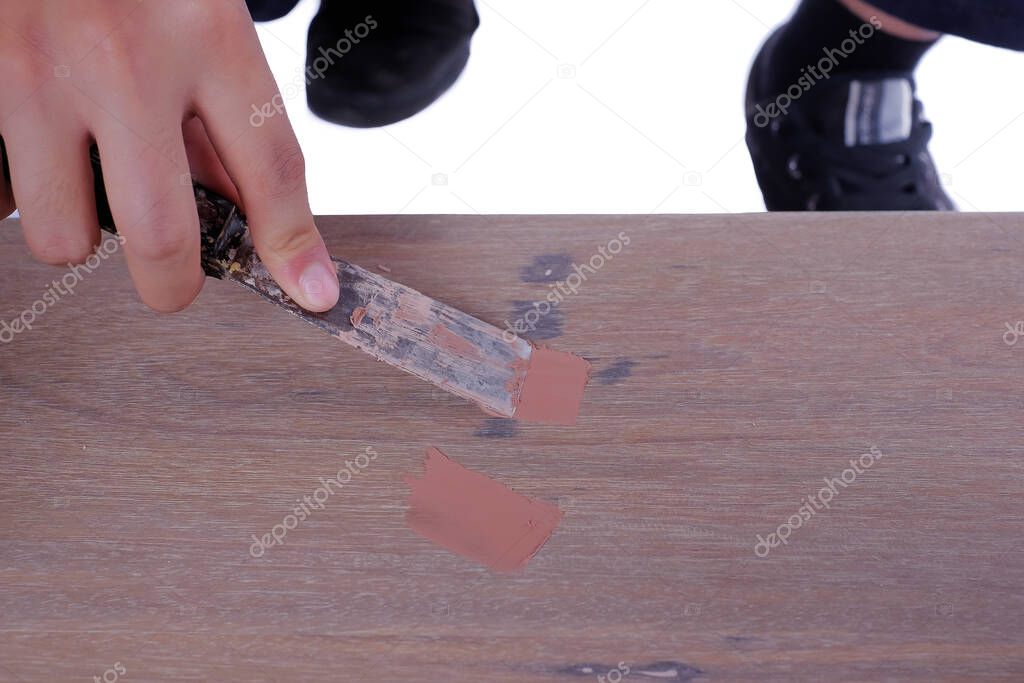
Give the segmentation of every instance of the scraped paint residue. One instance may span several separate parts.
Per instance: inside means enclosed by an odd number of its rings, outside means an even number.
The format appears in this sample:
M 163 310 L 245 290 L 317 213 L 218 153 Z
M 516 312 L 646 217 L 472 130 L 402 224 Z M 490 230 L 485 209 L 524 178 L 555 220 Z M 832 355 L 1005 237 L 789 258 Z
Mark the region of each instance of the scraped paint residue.
M 470 470 L 451 460 L 437 448 L 431 448 L 426 451 L 424 475 L 418 479 L 408 475 L 404 479 L 411 489 L 406 522 L 416 533 L 453 552 L 499 572 L 510 572 L 523 568 L 551 536 L 563 514 L 555 505 L 529 498 L 482 474 Z
M 355 308 L 351 316 L 350 321 L 353 327 L 358 327 L 364 318 L 367 312 L 367 308 L 361 306 Z
M 529 360 L 518 374 L 520 385 L 511 389 L 518 392 L 514 417 L 523 421 L 560 425 L 576 425 L 584 389 L 589 378 L 591 367 L 590 363 L 581 357 L 568 353 L 555 351 L 538 345 L 533 350 Z
M 432 329 L 428 335 L 428 339 L 438 348 L 455 354 L 471 360 L 477 360 L 480 356 L 480 352 L 477 346 L 449 329 L 441 324 L 437 324 Z

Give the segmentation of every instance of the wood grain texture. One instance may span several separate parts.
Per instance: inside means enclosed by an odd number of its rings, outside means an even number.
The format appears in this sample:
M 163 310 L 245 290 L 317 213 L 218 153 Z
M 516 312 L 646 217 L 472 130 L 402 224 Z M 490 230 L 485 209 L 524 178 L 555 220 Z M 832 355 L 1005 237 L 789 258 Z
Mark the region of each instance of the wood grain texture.
M 499 326 L 527 312 L 530 304 L 624 231 L 631 243 L 539 322 L 533 336 L 591 359 L 595 372 L 576 428 L 516 424 L 483 416 L 475 407 L 355 351 L 232 285 L 210 280 L 196 305 L 175 317 L 148 313 L 132 292 L 120 254 L 107 260 L 0 351 L 0 681 L 86 681 L 121 663 L 124 681 L 585 681 L 627 664 L 626 681 L 1024 681 L 1024 441 L 1024 342 L 1011 347 L 1003 339 L 1006 323 L 1024 319 L 1024 215 L 740 215 L 621 217 L 351 217 L 320 220 L 332 252 Z M 566 512 L 561 526 L 521 575 L 494 575 L 421 539 L 405 526 L 403 472 L 417 472 L 427 446 Z M 14 223 L 0 230 L 0 320 L 14 319 L 66 271 L 32 263 Z M 886 455 L 764 559 L 753 553 L 757 535 L 770 533 L 855 457 L 874 446 Z M 257 560 L 250 544 L 368 446 L 380 456 Z

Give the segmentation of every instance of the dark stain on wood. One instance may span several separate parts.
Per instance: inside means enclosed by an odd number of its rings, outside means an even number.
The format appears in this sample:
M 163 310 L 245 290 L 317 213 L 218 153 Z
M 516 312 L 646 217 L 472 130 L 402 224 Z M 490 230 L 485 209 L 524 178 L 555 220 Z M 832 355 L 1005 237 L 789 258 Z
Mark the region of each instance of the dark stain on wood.
M 329 402 L 337 397 L 337 392 L 322 390 L 301 390 L 290 392 L 289 397 L 292 401 L 300 403 L 325 402 Z
M 565 316 L 560 306 L 551 306 L 549 309 L 546 301 L 531 301 L 515 300 L 513 304 L 513 310 L 508 320 L 518 334 L 522 328 L 521 336 L 536 341 L 542 341 L 557 338 L 563 334 Z
M 483 424 L 474 434 L 476 437 L 487 438 L 511 438 L 515 436 L 517 431 L 517 423 L 514 419 L 496 418 L 488 418 Z
M 620 383 L 632 375 L 632 369 L 636 364 L 634 360 L 624 358 L 616 361 L 610 366 L 595 373 L 594 378 L 599 384 L 610 385 Z
M 546 254 L 535 257 L 531 264 L 520 269 L 520 278 L 523 283 L 554 283 L 565 279 L 572 270 L 573 264 L 571 255 L 564 254 Z

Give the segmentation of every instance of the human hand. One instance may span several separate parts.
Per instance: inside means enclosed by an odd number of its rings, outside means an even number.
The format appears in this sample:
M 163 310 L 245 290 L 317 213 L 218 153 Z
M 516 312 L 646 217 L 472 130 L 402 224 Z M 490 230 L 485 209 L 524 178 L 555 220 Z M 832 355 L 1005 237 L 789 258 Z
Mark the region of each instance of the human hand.
M 338 301 L 338 280 L 309 208 L 302 152 L 285 114 L 267 118 L 259 128 L 250 123 L 252 108 L 273 100 L 277 90 L 243 0 L 74 0 L 10 0 L 0 5 L 0 83 L 5 84 L 0 104 L 0 130 L 9 160 L 10 184 L 0 181 L 0 210 L 19 209 L 27 244 L 36 258 L 51 264 L 81 263 L 100 241 L 89 152 L 92 142 L 98 146 L 111 210 L 123 243 L 127 263 L 140 298 L 155 310 L 170 312 L 184 308 L 196 298 L 205 279 L 200 264 L 200 233 L 191 177 L 240 205 L 247 215 L 255 248 L 275 279 L 296 302 L 312 311 L 327 311 Z

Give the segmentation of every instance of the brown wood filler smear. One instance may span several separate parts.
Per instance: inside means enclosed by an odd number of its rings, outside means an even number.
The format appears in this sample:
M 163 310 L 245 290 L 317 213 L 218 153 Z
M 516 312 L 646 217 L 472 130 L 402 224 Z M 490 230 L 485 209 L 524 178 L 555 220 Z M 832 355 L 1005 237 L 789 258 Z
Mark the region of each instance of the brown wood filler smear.
M 542 346 L 535 346 L 532 352 L 519 395 L 514 417 L 518 420 L 548 424 L 572 426 L 576 424 L 585 387 L 590 376 L 591 364 L 584 359 L 570 353 L 555 351 Z
M 500 572 L 510 572 L 523 568 L 553 533 L 563 514 L 556 506 L 521 495 L 487 476 L 467 469 L 450 459 L 438 449 L 432 447 L 426 451 L 424 476 L 418 479 L 407 475 L 404 480 L 411 488 L 406 522 L 415 532 L 448 550 Z

